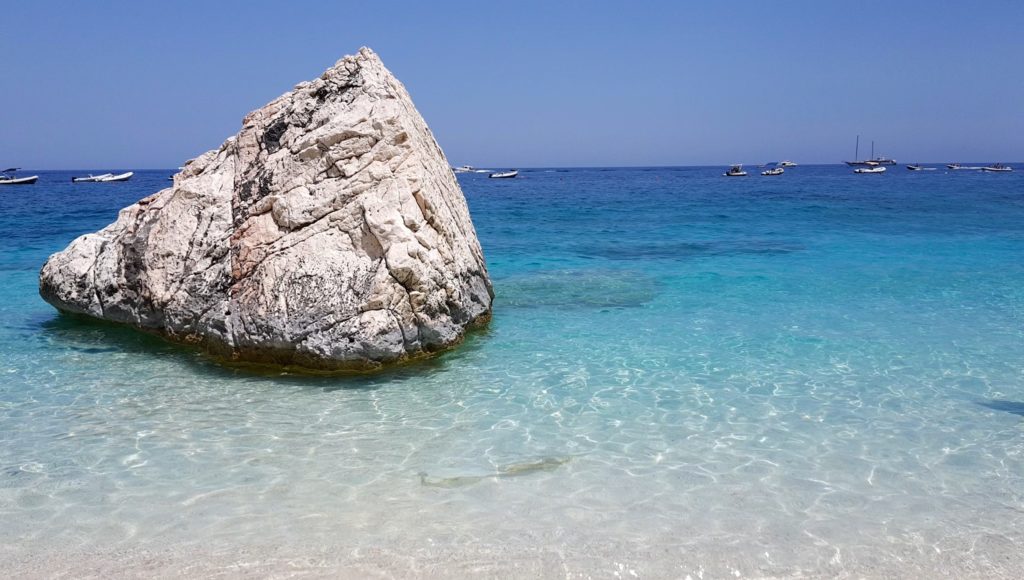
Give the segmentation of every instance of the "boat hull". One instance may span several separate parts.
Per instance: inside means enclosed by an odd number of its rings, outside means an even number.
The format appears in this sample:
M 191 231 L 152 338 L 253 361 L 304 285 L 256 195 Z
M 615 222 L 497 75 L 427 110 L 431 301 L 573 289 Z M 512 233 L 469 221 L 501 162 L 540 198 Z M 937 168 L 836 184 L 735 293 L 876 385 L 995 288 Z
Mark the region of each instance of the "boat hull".
M 109 173 L 95 176 L 79 177 L 72 178 L 72 182 L 77 183 L 101 183 L 127 181 L 135 174 L 132 172 L 125 172 L 127 173 L 117 174 L 117 175 Z
M 29 176 L 31 177 L 18 178 L 4 179 L 0 179 L 0 185 L 23 185 L 34 184 L 38 180 L 38 176 Z
M 117 182 L 126 181 L 130 179 L 134 174 L 133 172 L 126 172 L 126 173 L 115 175 L 101 179 L 99 182 Z
M 91 175 L 83 177 L 73 177 L 71 182 L 78 183 L 97 182 L 101 181 L 105 178 L 114 176 L 110 172 L 105 174 L 95 176 Z

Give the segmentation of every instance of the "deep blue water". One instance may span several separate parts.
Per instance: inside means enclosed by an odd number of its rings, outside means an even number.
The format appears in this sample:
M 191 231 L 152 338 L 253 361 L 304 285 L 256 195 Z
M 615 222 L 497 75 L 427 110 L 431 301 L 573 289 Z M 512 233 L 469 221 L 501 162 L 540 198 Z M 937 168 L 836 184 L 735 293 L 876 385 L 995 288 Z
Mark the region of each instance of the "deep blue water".
M 193 352 L 111 326 L 63 320 L 37 296 L 37 271 L 49 253 L 113 221 L 119 209 L 168 185 L 171 171 L 140 172 L 126 184 L 70 184 L 71 172 L 41 172 L 38 185 L 0 188 L 0 518 L 0 559 L 37 551 L 255 545 L 383 546 L 400 552 L 430 543 L 528 549 L 536 545 L 615 546 L 638 553 L 671 548 L 683 575 L 701 569 L 771 575 L 900 572 L 1009 575 L 1024 570 L 1024 175 L 890 169 L 885 175 L 855 175 L 841 166 L 800 166 L 778 177 L 723 178 L 723 168 L 527 169 L 514 181 L 459 175 L 497 292 L 493 323 L 458 350 L 426 363 L 370 377 L 259 376 L 219 367 Z

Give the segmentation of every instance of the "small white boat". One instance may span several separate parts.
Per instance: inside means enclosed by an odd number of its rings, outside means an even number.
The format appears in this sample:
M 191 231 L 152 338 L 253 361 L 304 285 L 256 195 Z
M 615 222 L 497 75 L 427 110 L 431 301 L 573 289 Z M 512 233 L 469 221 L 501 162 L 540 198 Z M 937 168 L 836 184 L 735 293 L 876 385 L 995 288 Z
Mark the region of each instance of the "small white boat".
M 21 168 L 9 168 L 0 172 L 0 185 L 21 185 L 34 184 L 38 179 L 38 175 L 25 177 L 17 177 L 13 174 Z
M 464 165 L 453 169 L 454 173 L 468 173 L 476 171 L 474 167 L 468 165 Z
M 777 163 L 773 162 L 765 165 L 765 170 L 761 172 L 761 176 L 773 176 L 780 175 L 784 173 L 784 169 L 781 165 L 781 163 Z
M 779 167 L 786 168 L 795 167 L 798 165 L 797 164 L 791 161 L 785 160 L 779 163 Z
M 883 173 L 887 170 L 884 166 L 877 165 L 873 166 L 856 168 L 853 172 L 857 174 L 879 173 Z
M 742 165 L 738 164 L 733 164 L 727 172 L 722 175 L 730 177 L 747 176 L 747 172 L 742 169 Z
M 489 178 L 515 178 L 518 174 L 518 170 L 510 170 L 510 171 L 490 173 Z
M 95 176 L 91 175 L 84 177 L 78 177 L 72 178 L 72 182 L 78 183 L 87 182 L 99 183 L 112 182 L 117 182 L 126 181 L 131 178 L 134 174 L 133 172 L 127 172 L 120 174 L 116 174 L 108 173 Z
M 997 163 L 992 165 L 983 167 L 981 169 L 986 172 L 1009 172 L 1013 171 L 1012 167 L 1004 165 L 1001 163 Z
M 925 167 L 919 164 L 906 165 L 906 169 L 913 171 L 933 171 L 938 168 L 932 167 Z
M 106 178 L 113 177 L 113 173 L 104 173 L 106 174 L 97 175 L 95 176 L 91 174 L 87 176 L 81 177 L 73 177 L 71 181 L 75 183 L 90 182 L 96 182 L 101 181 Z

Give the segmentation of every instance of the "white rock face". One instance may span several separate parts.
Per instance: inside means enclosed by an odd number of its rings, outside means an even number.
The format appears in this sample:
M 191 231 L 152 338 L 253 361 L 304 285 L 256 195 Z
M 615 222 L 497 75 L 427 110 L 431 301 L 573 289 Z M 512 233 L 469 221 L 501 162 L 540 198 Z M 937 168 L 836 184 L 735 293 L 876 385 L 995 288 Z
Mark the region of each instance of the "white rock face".
M 174 180 L 174 185 L 122 210 L 116 222 L 96 233 L 84 235 L 47 260 L 40 274 L 40 294 L 57 309 L 124 323 L 237 360 L 325 369 L 373 368 L 458 344 L 468 326 L 489 321 L 493 291 L 464 197 L 444 155 L 405 90 L 371 50 L 363 48 L 357 55 L 344 58 L 316 80 L 305 83 L 244 118 L 242 130 L 219 148 L 190 161 Z

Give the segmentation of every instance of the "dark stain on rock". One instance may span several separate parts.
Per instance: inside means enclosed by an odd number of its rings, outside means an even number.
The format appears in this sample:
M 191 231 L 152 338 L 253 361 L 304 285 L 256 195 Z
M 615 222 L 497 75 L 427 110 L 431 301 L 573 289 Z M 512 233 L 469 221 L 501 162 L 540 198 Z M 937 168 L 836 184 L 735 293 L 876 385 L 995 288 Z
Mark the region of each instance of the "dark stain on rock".
M 287 122 L 283 119 L 278 119 L 267 128 L 263 135 L 262 140 L 264 147 L 269 154 L 273 154 L 280 149 L 280 139 L 288 128 Z

